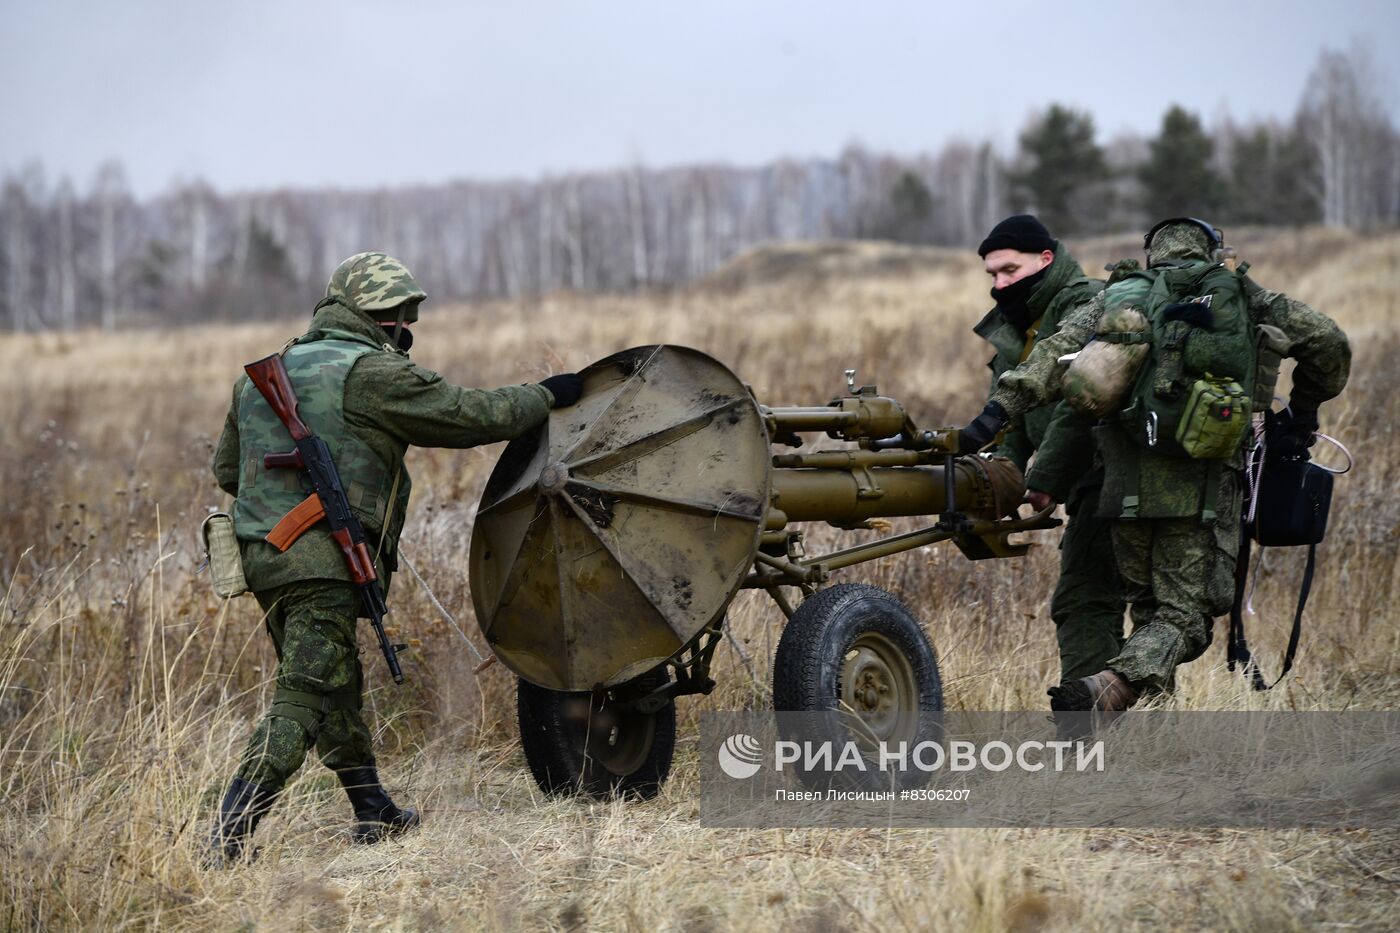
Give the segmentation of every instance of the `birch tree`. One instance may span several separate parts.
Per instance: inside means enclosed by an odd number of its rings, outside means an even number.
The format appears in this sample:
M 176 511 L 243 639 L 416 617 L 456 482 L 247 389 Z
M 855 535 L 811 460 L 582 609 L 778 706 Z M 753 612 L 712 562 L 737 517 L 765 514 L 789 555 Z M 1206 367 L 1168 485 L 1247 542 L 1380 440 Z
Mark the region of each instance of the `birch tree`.
M 31 269 L 29 233 L 29 200 L 23 188 L 17 180 L 10 179 L 5 182 L 0 201 L 4 216 L 4 254 L 6 278 L 6 305 L 12 330 L 21 331 L 28 329 L 32 315 L 29 277 Z
M 1381 221 L 1388 194 L 1386 190 L 1394 178 L 1395 132 L 1374 89 L 1379 86 L 1371 56 L 1364 46 L 1357 45 L 1348 53 L 1323 49 L 1308 80 L 1300 107 L 1300 122 L 1317 155 L 1323 222 L 1329 226 L 1357 228 Z
M 75 329 L 77 322 L 78 274 L 76 255 L 76 212 L 74 191 L 69 179 L 65 176 L 60 182 L 55 197 L 56 222 L 58 230 L 57 242 L 56 267 L 58 282 L 59 321 L 62 328 L 69 331 Z
M 119 280 L 119 252 L 122 248 L 131 201 L 125 173 L 120 163 L 109 161 L 99 168 L 94 185 L 93 197 L 98 215 L 98 245 L 97 250 L 99 309 L 100 322 L 103 329 L 109 331 L 115 327 L 118 310 L 124 298 Z

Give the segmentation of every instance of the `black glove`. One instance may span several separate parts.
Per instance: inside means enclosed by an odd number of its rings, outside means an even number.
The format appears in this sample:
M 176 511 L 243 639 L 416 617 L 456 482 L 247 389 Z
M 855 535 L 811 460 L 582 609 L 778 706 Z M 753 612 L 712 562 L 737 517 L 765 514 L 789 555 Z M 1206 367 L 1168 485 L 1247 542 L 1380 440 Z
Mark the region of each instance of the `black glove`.
M 1267 455 L 1271 458 L 1292 459 L 1307 458 L 1307 449 L 1316 442 L 1315 434 L 1319 426 L 1316 410 L 1292 403 L 1282 411 L 1270 414 L 1267 437 Z
M 1162 317 L 1164 322 L 1180 320 L 1198 328 L 1209 330 L 1213 327 L 1213 315 L 1209 306 L 1199 302 L 1183 302 L 1171 304 L 1162 309 Z
M 553 408 L 567 407 L 576 403 L 582 394 L 583 386 L 582 378 L 577 373 L 565 373 L 554 375 L 542 380 L 540 384 L 549 390 L 554 399 Z
M 959 454 L 965 456 L 975 453 L 990 443 L 1005 426 L 1009 418 L 1004 408 L 995 401 L 989 401 L 980 415 L 959 432 Z

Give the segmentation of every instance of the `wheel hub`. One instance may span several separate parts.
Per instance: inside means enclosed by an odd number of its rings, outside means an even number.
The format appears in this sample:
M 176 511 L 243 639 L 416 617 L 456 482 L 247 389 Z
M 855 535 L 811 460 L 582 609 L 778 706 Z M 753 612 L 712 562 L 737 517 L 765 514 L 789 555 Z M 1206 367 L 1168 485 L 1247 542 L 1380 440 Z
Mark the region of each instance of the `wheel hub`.
M 852 731 L 865 745 L 880 742 L 889 744 L 912 740 L 917 731 L 918 691 L 913 666 L 898 645 L 886 636 L 876 632 L 866 632 L 856 639 L 846 653 L 842 666 L 840 682 L 841 708 L 859 721 Z
M 655 714 L 642 713 L 634 709 L 609 702 L 597 695 L 578 695 L 569 698 L 562 707 L 561 717 L 574 739 L 574 745 L 583 749 L 584 756 L 613 775 L 626 776 L 636 771 L 646 763 L 655 737 Z

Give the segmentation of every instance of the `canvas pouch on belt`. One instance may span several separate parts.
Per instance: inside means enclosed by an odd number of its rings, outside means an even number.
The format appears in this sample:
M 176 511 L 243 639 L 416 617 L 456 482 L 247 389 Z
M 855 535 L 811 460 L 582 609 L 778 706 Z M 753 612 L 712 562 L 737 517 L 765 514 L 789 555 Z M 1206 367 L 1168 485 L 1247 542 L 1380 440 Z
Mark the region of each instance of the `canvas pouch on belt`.
M 235 535 L 232 516 L 225 512 L 214 512 L 203 521 L 202 532 L 212 582 L 216 595 L 226 599 L 242 595 L 248 591 L 243 569 L 239 544 Z

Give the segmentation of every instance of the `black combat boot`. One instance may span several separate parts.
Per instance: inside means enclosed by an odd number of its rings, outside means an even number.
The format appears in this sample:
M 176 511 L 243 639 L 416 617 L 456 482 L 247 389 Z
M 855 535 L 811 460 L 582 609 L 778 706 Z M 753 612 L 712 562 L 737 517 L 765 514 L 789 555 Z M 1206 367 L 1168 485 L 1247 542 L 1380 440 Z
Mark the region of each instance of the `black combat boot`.
M 420 822 L 420 814 L 414 809 L 399 809 L 381 786 L 375 767 L 370 766 L 337 771 L 337 775 L 352 805 L 357 823 L 353 829 L 353 839 L 356 843 L 375 844 L 387 836 L 415 828 Z
M 206 867 L 223 867 L 243 859 L 248 841 L 262 818 L 269 810 L 279 794 L 281 789 L 269 789 L 241 778 L 234 778 L 221 804 L 219 816 L 211 837 Z

